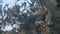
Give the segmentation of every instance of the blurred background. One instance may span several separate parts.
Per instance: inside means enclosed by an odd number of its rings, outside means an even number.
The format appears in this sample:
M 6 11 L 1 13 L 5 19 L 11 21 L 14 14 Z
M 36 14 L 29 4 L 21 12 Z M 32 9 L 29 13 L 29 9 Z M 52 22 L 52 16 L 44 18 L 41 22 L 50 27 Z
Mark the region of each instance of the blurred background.
M 59 11 L 60 7 L 59 9 L 60 5 L 59 1 L 60 2 L 59 0 L 58 0 L 0 0 L 0 34 L 59 34 L 60 30 L 59 26 L 60 27 L 59 23 L 60 21 L 60 13 Z

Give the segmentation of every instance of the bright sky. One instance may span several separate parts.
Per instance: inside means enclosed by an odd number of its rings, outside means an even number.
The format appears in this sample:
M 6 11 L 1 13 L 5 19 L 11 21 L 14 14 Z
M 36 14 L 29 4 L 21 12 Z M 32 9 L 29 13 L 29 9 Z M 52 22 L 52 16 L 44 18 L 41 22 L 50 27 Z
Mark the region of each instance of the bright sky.
M 17 0 L 3 0 L 2 6 L 4 7 L 6 4 L 10 4 L 7 6 L 10 8 L 12 8 L 15 3 Z M 6 27 L 4 29 L 2 28 L 3 31 L 12 30 L 12 29 L 11 25 L 8 26 L 7 24 Z M 25 2 L 23 1 L 27 2 L 27 1 L 23 0 L 21 0 L 16 3 L 17 4 L 21 5 L 21 3 Z M 21 11 L 24 9 L 22 6 Z M 30 5 L 27 3 L 27 7 Z M 30 2 L 32 1 L 28 0 L 30 3 L 32 3 Z M 26 12 L 26 11 L 25 10 L 25 12 Z
M 9 4 L 9 8 L 10 6 L 11 8 L 12 4 L 13 6 L 16 0 L 3 0 L 3 5 Z M 12 3 L 12 1 L 13 1 L 13 2 Z
M 15 3 L 18 0 L 3 0 L 3 6 L 5 6 L 6 4 L 9 4 L 9 7 L 12 7 Z M 21 3 L 23 3 L 24 1 L 26 2 L 25 0 L 21 0 L 16 3 L 17 4 L 21 5 Z M 31 1 L 29 0 L 28 1 L 31 3 Z M 28 3 L 27 3 L 28 4 Z M 27 6 L 28 6 L 28 5 Z

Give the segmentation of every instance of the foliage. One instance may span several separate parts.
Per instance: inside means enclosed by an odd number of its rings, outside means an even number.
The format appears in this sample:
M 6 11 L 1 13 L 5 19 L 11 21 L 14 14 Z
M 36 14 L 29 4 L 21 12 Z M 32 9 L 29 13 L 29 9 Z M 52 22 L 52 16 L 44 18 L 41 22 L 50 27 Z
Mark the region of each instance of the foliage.
M 0 5 L 0 16 L 3 18 L 0 18 L 0 28 L 1 32 L 5 32 L 3 33 L 7 32 L 6 33 L 11 31 L 11 33 L 15 34 L 12 32 L 14 32 L 18 34 L 19 33 L 30 34 L 35 34 L 33 33 L 38 34 L 59 34 L 60 30 L 59 25 L 60 27 L 59 23 L 60 25 L 59 21 L 60 23 L 60 10 L 59 9 L 60 5 L 59 1 L 60 2 L 59 0 L 29 0 L 32 2 L 30 2 L 27 0 L 26 0 L 20 5 L 17 4 L 18 1 L 21 1 L 19 0 L 17 0 L 12 8 L 10 8 L 8 7 L 9 5 L 10 4 L 5 4 L 7 5 L 3 7 L 3 11 L 2 9 L 2 5 Z M 5 28 L 8 26 L 13 27 L 12 28 L 11 30 L 7 30 L 10 28 L 8 27 L 8 29 Z M 7 10 L 5 9 L 6 7 L 9 8 Z M 30 6 L 27 6 L 27 2 L 29 5 Z M 23 8 L 22 10 L 20 9 Z M 2 3 L 2 2 L 1 1 L 1 3 Z M 26 33 L 24 33 L 24 32 L 25 32 Z

